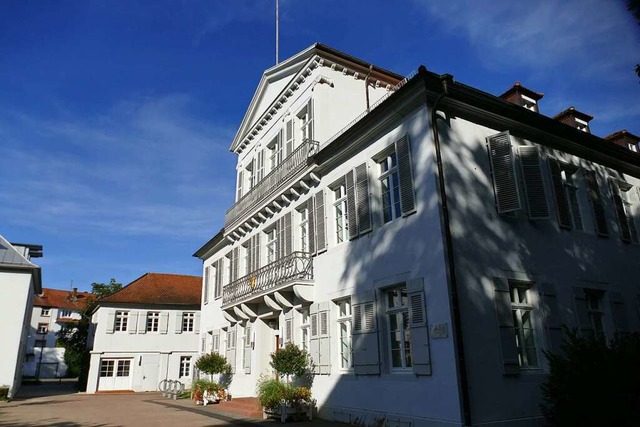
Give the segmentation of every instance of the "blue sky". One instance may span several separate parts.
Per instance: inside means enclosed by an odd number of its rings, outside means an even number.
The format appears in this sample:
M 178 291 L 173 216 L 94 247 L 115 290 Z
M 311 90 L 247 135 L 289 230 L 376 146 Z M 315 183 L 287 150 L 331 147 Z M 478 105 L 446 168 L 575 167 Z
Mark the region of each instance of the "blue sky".
M 40 260 L 45 287 L 90 289 L 91 282 L 106 282 L 112 277 L 125 284 L 150 271 L 201 275 L 201 263 L 191 255 L 223 226 L 224 211 L 232 204 L 235 176 L 235 156 L 227 151 L 264 69 L 274 65 L 274 0 L 144 1 L 6 1 L 0 3 L 0 234 L 11 241 L 43 244 L 45 256 Z M 409 0 L 403 2 L 330 0 L 280 0 L 280 58 L 287 58 L 317 41 L 406 76 L 423 63 L 430 71 L 452 74 L 459 81 L 497 95 L 517 81 L 543 94 L 541 113 L 552 116 L 570 105 L 595 116 L 590 129 L 601 137 L 623 128 L 640 135 L 640 84 L 632 69 L 640 59 L 640 28 L 620 0 L 509 1 Z

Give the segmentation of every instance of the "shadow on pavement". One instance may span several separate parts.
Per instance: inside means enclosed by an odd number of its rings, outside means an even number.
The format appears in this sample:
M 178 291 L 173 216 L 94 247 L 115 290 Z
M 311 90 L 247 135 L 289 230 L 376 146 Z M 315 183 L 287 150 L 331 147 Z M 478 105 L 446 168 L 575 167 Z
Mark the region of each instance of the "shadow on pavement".
M 13 400 L 18 401 L 39 397 L 56 396 L 73 394 L 77 394 L 77 380 L 73 379 L 64 379 L 60 380 L 56 379 L 54 380 L 43 380 L 39 383 L 23 382 L 17 395 Z

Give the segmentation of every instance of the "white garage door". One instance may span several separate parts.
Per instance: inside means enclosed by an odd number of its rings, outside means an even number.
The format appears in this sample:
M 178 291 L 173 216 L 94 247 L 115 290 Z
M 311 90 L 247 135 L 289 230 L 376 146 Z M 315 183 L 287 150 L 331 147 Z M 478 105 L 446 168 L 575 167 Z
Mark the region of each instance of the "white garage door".
M 132 359 L 101 359 L 100 364 L 100 376 L 98 386 L 98 391 L 123 390 L 127 390 L 131 389 L 131 365 Z

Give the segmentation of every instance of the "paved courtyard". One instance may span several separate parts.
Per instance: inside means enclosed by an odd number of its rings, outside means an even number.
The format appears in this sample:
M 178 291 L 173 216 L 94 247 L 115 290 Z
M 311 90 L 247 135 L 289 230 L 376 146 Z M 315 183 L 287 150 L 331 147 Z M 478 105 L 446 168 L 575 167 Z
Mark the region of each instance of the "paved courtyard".
M 73 384 L 62 383 L 36 386 L 23 386 L 17 399 L 8 403 L 0 401 L 0 426 L 61 426 L 65 427 L 84 426 L 92 427 L 105 426 L 179 426 L 184 425 L 192 427 L 226 425 L 237 425 L 246 427 L 275 426 L 280 424 L 273 420 L 266 421 L 245 419 L 215 411 L 215 404 L 205 408 L 195 405 L 191 400 L 185 399 L 176 401 L 164 398 L 160 393 L 140 393 L 121 395 L 87 395 L 73 392 Z M 325 427 L 335 424 L 317 420 L 309 422 L 287 423 L 286 426 Z

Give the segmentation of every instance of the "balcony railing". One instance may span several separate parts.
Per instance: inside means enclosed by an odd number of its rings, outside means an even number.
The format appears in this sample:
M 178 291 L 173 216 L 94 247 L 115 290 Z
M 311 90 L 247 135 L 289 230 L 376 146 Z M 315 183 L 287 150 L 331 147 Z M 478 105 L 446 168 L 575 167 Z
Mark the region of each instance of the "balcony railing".
M 301 252 L 293 252 L 293 253 L 269 264 L 243 277 L 238 279 L 223 287 L 223 306 L 237 302 L 253 295 L 257 295 L 276 288 L 299 281 L 309 281 L 313 280 L 313 259 L 309 253 Z
M 242 220 L 248 212 L 252 211 L 257 206 L 275 193 L 290 180 L 304 170 L 307 165 L 307 159 L 316 153 L 319 143 L 315 141 L 307 139 L 249 191 L 234 204 L 226 213 L 225 218 L 225 227 L 232 227 Z

